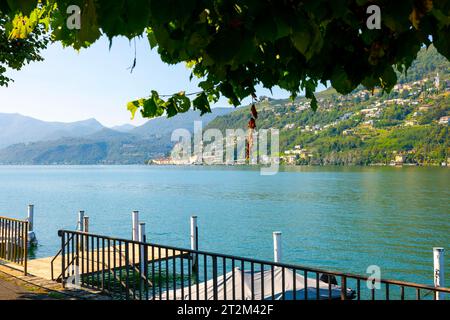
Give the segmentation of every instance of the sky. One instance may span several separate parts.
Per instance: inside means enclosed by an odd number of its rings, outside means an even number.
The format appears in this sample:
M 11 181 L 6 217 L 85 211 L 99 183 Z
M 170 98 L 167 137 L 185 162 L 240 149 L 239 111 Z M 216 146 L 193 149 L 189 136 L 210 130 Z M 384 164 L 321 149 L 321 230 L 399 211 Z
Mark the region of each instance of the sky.
M 190 72 L 184 64 L 168 65 L 161 61 L 155 49 L 151 50 L 146 38 L 136 39 L 137 65 L 131 74 L 129 68 L 133 63 L 134 55 L 134 42 L 124 38 L 115 38 L 110 50 L 107 38 L 102 38 L 89 48 L 78 52 L 70 48 L 64 48 L 59 44 L 53 44 L 43 52 L 44 61 L 31 63 L 18 72 L 10 71 L 7 75 L 15 80 L 7 87 L 0 87 L 0 113 L 16 113 L 47 121 L 70 122 L 94 118 L 107 127 L 125 124 L 139 125 L 145 122 L 139 115 L 132 121 L 126 106 L 128 101 L 148 96 L 152 90 L 156 90 L 161 94 L 172 94 L 180 91 L 193 92 L 199 91 L 196 79 L 189 80 Z M 258 87 L 257 96 L 264 95 L 276 98 L 287 98 L 289 93 L 279 88 L 273 88 L 272 92 Z M 214 107 L 229 107 L 227 99 L 221 99 Z

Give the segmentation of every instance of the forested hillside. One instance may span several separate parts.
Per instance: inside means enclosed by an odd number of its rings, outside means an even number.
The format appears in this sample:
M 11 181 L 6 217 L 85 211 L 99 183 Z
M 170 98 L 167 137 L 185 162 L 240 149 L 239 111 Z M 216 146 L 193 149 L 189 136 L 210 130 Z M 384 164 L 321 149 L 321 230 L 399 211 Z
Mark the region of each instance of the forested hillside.
M 310 110 L 308 99 L 302 98 L 294 100 L 277 100 L 261 97 L 261 102 L 257 104 L 258 113 L 257 128 L 280 128 L 280 137 L 282 160 L 291 164 L 386 164 L 393 162 L 420 164 L 440 164 L 447 161 L 450 154 L 450 141 L 447 116 L 450 116 L 450 63 L 432 47 L 420 51 L 418 57 L 406 74 L 402 75 L 399 83 L 389 94 L 376 90 L 372 93 L 360 88 L 345 96 L 339 95 L 331 88 L 316 94 L 320 106 L 316 112 Z M 250 107 L 243 107 L 230 114 L 217 118 L 209 124 L 207 128 L 217 128 L 223 131 L 228 128 L 246 128 L 250 117 Z

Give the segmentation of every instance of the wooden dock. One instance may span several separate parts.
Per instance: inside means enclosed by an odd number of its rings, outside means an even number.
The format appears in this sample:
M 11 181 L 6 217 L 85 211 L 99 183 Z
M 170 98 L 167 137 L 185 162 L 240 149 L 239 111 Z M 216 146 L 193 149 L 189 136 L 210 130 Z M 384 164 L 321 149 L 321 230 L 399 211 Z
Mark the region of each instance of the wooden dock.
M 126 250 L 126 244 L 116 246 L 112 246 L 93 250 L 78 250 L 79 255 L 76 256 L 71 253 L 66 254 L 65 266 L 67 270 L 72 271 L 74 266 L 78 266 L 78 271 L 80 275 L 90 274 L 103 271 L 107 272 L 114 270 L 124 269 L 128 266 L 130 269 L 139 267 L 140 263 L 140 250 L 142 250 L 141 254 L 145 253 L 143 247 L 137 244 L 128 243 L 128 250 Z M 53 262 L 53 278 L 57 278 L 61 274 L 62 260 L 62 256 L 58 255 L 56 258 L 50 257 L 28 260 L 28 274 L 40 277 L 44 279 L 52 280 L 52 260 Z M 148 264 L 154 263 L 159 261 L 182 258 L 189 255 L 185 252 L 161 249 L 160 255 L 157 248 L 152 249 L 146 245 L 147 249 L 146 258 Z M 128 251 L 128 257 L 126 257 L 126 251 Z M 67 268 L 68 262 L 70 262 L 69 268 Z

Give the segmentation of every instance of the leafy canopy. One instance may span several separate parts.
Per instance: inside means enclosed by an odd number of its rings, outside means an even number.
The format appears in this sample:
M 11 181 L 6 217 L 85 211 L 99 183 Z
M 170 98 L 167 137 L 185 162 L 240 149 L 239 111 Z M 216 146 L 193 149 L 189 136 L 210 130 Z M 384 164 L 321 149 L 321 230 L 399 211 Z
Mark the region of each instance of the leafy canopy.
M 21 14 L 13 15 L 6 15 L 3 10 L 5 3 L 0 2 L 0 86 L 6 86 L 13 80 L 6 75 L 7 69 L 12 69 L 19 70 L 27 63 L 34 61 L 42 61 L 40 51 L 46 47 L 49 39 L 45 36 L 46 30 L 46 22 L 45 12 L 41 10 L 35 10 L 28 18 Z
M 314 110 L 317 106 L 314 94 L 317 84 L 330 82 L 339 93 L 347 94 L 361 84 L 370 89 L 377 87 L 389 92 L 398 79 L 395 70 L 405 71 L 411 64 L 420 48 L 433 43 L 437 50 L 448 59 L 450 58 L 449 28 L 450 22 L 450 0 L 306 0 L 302 1 L 290 0 L 99 0 L 2 0 L 0 10 L 14 20 L 10 35 L 10 40 L 26 38 L 34 32 L 29 28 L 18 30 L 25 18 L 31 20 L 36 7 L 48 10 L 52 40 L 77 49 L 88 47 L 104 34 L 111 40 L 118 36 L 133 37 L 147 36 L 151 48 L 156 48 L 163 61 L 169 64 L 184 62 L 192 69 L 191 77 L 200 78 L 201 92 L 191 95 L 180 92 L 166 98 L 154 91 L 147 97 L 129 103 L 128 108 L 133 115 L 139 110 L 144 117 L 150 118 L 165 114 L 170 117 L 192 108 L 200 110 L 202 114 L 210 111 L 210 104 L 224 95 L 236 107 L 242 99 L 255 93 L 255 86 L 259 84 L 266 88 L 277 86 L 287 90 L 295 98 L 303 89 Z M 81 9 L 81 30 L 70 30 L 66 27 L 67 9 L 71 5 L 78 5 Z M 374 4 L 381 8 L 381 29 L 369 30 L 365 24 L 370 15 L 366 13 L 367 7 Z M 35 20 L 38 26 L 47 21 Z

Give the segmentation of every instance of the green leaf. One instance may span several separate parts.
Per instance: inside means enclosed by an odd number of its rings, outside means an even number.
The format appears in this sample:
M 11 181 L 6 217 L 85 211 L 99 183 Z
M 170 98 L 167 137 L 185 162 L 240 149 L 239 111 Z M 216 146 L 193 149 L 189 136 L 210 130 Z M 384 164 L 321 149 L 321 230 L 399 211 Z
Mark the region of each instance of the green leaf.
M 313 111 L 317 111 L 318 107 L 317 99 L 316 98 L 314 94 L 312 94 L 310 105 Z
M 235 45 L 236 43 L 240 43 L 242 39 L 242 34 L 235 30 L 228 30 L 226 31 L 220 32 L 208 46 L 206 50 L 207 50 L 208 55 L 214 60 L 213 64 L 221 63 L 219 64 L 227 63 L 232 60 L 236 52 L 237 47 Z
M 382 75 L 381 78 L 381 86 L 383 89 L 383 90 L 388 92 L 393 88 L 397 81 L 397 76 L 392 66 L 387 66 L 384 70 Z
M 277 39 L 285 37 L 289 35 L 291 31 L 291 29 L 289 25 L 285 20 L 283 16 L 279 15 L 275 15 L 277 16 L 274 16 L 274 20 L 277 27 L 276 29 L 277 31 L 277 36 L 275 37 L 279 38 Z
M 311 38 L 310 34 L 308 30 L 303 28 L 304 29 L 298 30 L 297 30 L 291 35 L 291 39 L 296 49 L 305 56 L 306 56 L 309 46 L 311 42 Z
M 355 87 L 352 83 L 344 69 L 341 67 L 335 67 L 332 74 L 331 79 L 331 83 L 334 89 L 335 88 L 339 93 L 343 94 L 347 94 L 351 92 L 354 88 Z
M 185 96 L 184 92 L 180 92 L 180 93 L 175 94 L 168 99 L 163 105 L 163 107 L 165 110 L 168 118 L 172 117 L 178 114 L 178 113 L 182 113 L 186 112 L 190 109 L 191 105 L 191 103 L 190 99 Z
M 172 96 L 165 102 L 164 107 L 166 111 L 167 117 L 169 118 L 174 116 L 178 113 L 177 106 L 176 102 L 174 97 Z
M 131 112 L 131 119 L 134 119 L 137 111 L 140 107 L 140 105 L 139 101 L 132 101 L 127 104 L 127 110 Z
M 202 115 L 206 113 L 210 113 L 211 111 L 210 105 L 206 94 L 207 93 L 203 92 L 199 94 L 198 94 L 194 100 L 193 101 L 194 110 L 200 110 L 201 114 Z
M 147 36 L 150 46 L 151 50 L 152 49 L 158 46 L 158 43 L 154 33 L 152 29 L 151 28 L 147 28 Z
M 235 106 L 239 106 L 240 102 L 240 101 L 233 88 L 230 83 L 226 82 L 223 82 L 220 86 L 220 90 L 223 95 L 229 99 L 230 103 L 234 105 Z
M 450 60 L 450 43 L 449 39 L 450 31 L 450 26 L 446 26 L 440 30 L 437 30 L 433 36 L 434 38 L 434 44 L 439 53 L 440 53 L 448 59 Z
M 317 86 L 317 83 L 311 80 L 307 80 L 303 82 L 302 81 L 302 85 L 305 89 L 305 97 L 309 99 L 310 99 L 310 105 L 314 112 L 315 111 L 316 111 L 318 107 L 317 99 L 316 98 L 314 93 Z
M 141 111 L 142 116 L 145 118 L 152 118 L 157 117 L 163 115 L 165 110 L 165 105 L 164 107 L 165 102 L 161 99 L 160 99 L 158 94 L 157 92 L 153 90 L 150 98 L 145 100 L 143 103 L 143 107 Z
M 264 16 L 259 16 L 256 20 L 254 26 L 255 33 L 257 38 L 264 41 L 270 41 L 272 42 L 278 39 L 277 25 L 274 20 L 272 16 L 262 15 Z
M 191 105 L 191 102 L 189 98 L 187 97 L 186 96 L 184 92 L 182 92 L 175 94 L 173 97 L 176 104 L 177 113 L 182 113 L 186 112 L 190 109 Z
M 37 7 L 38 1 L 36 0 L 7 0 L 7 2 L 9 6 L 12 11 L 20 11 L 23 15 L 27 16 Z
M 0 1 L 0 12 L 7 14 L 10 14 L 11 10 L 12 11 L 7 1 Z M 1 68 L 0 70 L 1 72 Z
M 81 28 L 77 34 L 77 40 L 75 47 L 76 49 L 80 49 L 82 47 L 87 47 L 93 43 L 100 38 L 101 34 L 97 21 L 97 14 L 94 0 L 87 0 L 81 12 Z

